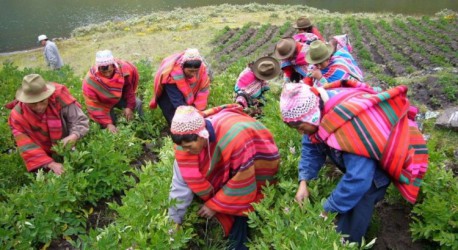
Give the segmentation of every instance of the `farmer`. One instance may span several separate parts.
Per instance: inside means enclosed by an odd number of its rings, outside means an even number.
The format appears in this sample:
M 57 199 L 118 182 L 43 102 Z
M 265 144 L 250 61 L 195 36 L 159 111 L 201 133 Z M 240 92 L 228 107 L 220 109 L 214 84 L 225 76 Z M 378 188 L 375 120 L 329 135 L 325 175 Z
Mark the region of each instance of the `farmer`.
M 306 56 L 306 61 L 310 64 L 315 66 L 307 72 L 307 77 L 303 81 L 310 86 L 323 86 L 324 84 L 339 80 L 354 79 L 359 81 L 363 81 L 363 73 L 354 59 L 348 50 L 349 46 L 344 46 L 337 50 L 337 46 L 325 43 L 321 41 L 314 41 L 310 46 Z
M 49 67 L 53 70 L 59 70 L 64 64 L 62 59 L 59 53 L 59 51 L 55 43 L 49 40 L 47 36 L 45 35 L 39 35 L 38 38 L 38 43 L 39 43 L 44 47 L 43 50 L 44 57 L 47 65 Z
M 415 203 L 421 181 L 426 171 L 428 160 L 426 144 L 414 121 L 415 114 L 406 97 L 407 87 L 399 86 L 378 94 L 369 86 L 359 82 L 343 80 L 335 82 L 322 88 L 311 88 L 304 84 L 285 84 L 281 95 L 280 106 L 283 121 L 289 126 L 296 129 L 303 135 L 301 158 L 299 164 L 299 186 L 295 198 L 300 204 L 309 197 L 308 185 L 318 174 L 328 155 L 344 174 L 324 204 L 321 216 L 326 218 L 329 213 L 337 213 L 336 220 L 337 230 L 343 234 L 349 235 L 347 240 L 360 243 L 368 228 L 375 204 L 383 198 L 391 179 L 404 197 L 410 202 Z
M 136 95 L 139 78 L 138 70 L 134 65 L 127 61 L 114 58 L 111 50 L 103 50 L 96 53 L 96 58 L 95 65 L 91 67 L 83 81 L 83 93 L 90 118 L 112 133 L 117 133 L 119 129 L 115 126 L 117 118 L 113 108 L 119 108 L 123 110 L 123 114 L 128 122 L 134 119 L 133 111 L 135 110 L 141 118 L 143 116 L 142 101 Z
M 192 106 L 181 106 L 177 109 L 171 125 L 172 140 L 176 143 L 174 170 L 170 194 L 170 198 L 179 200 L 178 204 L 169 209 L 169 215 L 175 223 L 181 224 L 186 210 L 193 198 L 193 193 L 199 196 L 204 203 L 198 212 L 199 216 L 207 218 L 216 217 L 223 227 L 225 234 L 233 244 L 231 249 L 247 249 L 244 245 L 247 241 L 247 232 L 248 228 L 246 213 L 253 210 L 252 203 L 258 202 L 263 198 L 262 189 L 266 182 L 275 183 L 274 175 L 278 172 L 280 156 L 277 147 L 269 130 L 262 124 L 244 113 L 238 104 L 230 104 L 207 110 L 202 113 Z
M 51 156 L 53 152 L 50 148 L 60 140 L 65 145 L 72 145 L 89 131 L 89 121 L 87 117 L 83 112 L 80 105 L 64 85 L 52 82 L 47 82 L 38 74 L 30 74 L 23 78 L 22 85 L 16 93 L 16 100 L 9 106 L 12 110 L 8 121 L 21 155 L 29 172 L 35 171 L 40 168 L 52 170 L 55 174 L 59 175 L 63 173 L 64 169 L 62 164 L 54 161 Z
M 306 43 L 310 44 L 312 41 L 316 40 L 320 40 L 324 41 L 324 39 L 318 29 L 311 23 L 310 19 L 304 16 L 298 18 L 296 22 L 293 26 L 297 31 L 293 38 L 297 41 L 302 43 Z M 314 36 L 309 36 L 312 35 Z
M 252 110 L 249 115 L 255 116 L 260 114 L 262 105 L 264 107 L 264 98 L 263 93 L 270 89 L 267 81 L 272 79 L 278 76 L 281 69 L 278 61 L 274 57 L 265 56 L 267 57 L 262 57 L 253 62 L 249 63 L 247 67 L 241 72 L 234 87 L 235 95 L 235 102 L 241 105 L 246 110 Z
M 284 82 L 298 82 L 302 80 L 307 74 L 309 64 L 306 60 L 306 55 L 308 50 L 310 46 L 305 43 L 298 42 L 291 37 L 283 38 L 276 44 L 274 54 L 277 59 L 281 60 L 281 69 L 283 70 Z
M 197 49 L 193 48 L 189 48 L 182 52 L 174 54 L 164 59 L 155 75 L 154 84 L 154 93 L 149 105 L 150 109 L 156 109 L 158 104 L 170 128 L 172 119 L 178 106 L 185 105 L 191 105 L 201 111 L 205 109 L 207 105 L 207 100 L 209 93 L 210 78 L 208 74 L 207 67 L 202 57 Z

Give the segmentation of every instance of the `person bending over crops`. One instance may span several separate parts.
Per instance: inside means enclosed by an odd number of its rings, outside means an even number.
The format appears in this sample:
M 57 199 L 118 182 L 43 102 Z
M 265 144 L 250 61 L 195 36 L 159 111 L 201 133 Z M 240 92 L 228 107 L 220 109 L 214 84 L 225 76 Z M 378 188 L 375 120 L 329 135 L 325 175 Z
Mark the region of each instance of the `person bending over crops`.
M 176 223 L 180 225 L 187 208 L 193 199 L 193 193 L 200 197 L 203 204 L 198 212 L 199 216 L 207 218 L 216 217 L 221 224 L 232 245 L 230 249 L 247 249 L 244 245 L 247 241 L 247 232 L 248 228 L 246 213 L 253 210 L 252 203 L 258 202 L 263 198 L 262 189 L 266 182 L 275 183 L 274 175 L 278 172 L 280 156 L 276 145 L 270 132 L 263 124 L 244 113 L 240 105 L 236 104 L 229 104 L 207 110 L 202 113 L 192 106 L 178 106 L 171 125 L 172 140 L 176 143 L 175 154 L 174 172 L 171 186 L 170 199 L 177 199 L 178 203 L 169 209 L 169 216 Z
M 95 65 L 91 67 L 83 81 L 83 94 L 90 118 L 103 127 L 107 129 L 112 133 L 117 133 L 118 130 L 115 124 L 117 119 L 114 108 L 122 109 L 127 122 L 133 120 L 134 116 L 133 111 L 135 110 L 141 118 L 143 116 L 142 101 L 136 95 L 139 78 L 138 69 L 130 62 L 114 58 L 110 50 L 97 51 Z
M 250 116 L 255 117 L 261 115 L 262 111 L 261 109 L 264 105 L 265 100 L 263 94 L 270 89 L 267 81 L 272 79 L 278 76 L 280 72 L 280 66 L 278 62 L 275 58 L 266 56 L 260 58 L 254 62 L 249 63 L 247 67 L 241 72 L 234 87 L 235 97 L 235 102 L 241 105 Z
M 185 105 L 191 105 L 201 111 L 205 109 L 207 105 L 207 101 L 209 93 L 210 79 L 207 67 L 203 59 L 198 50 L 193 47 L 182 52 L 174 54 L 164 59 L 155 75 L 154 84 L 154 93 L 149 105 L 150 109 L 156 109 L 158 104 L 170 128 L 172 119 L 178 106 Z
M 59 175 L 64 172 L 63 165 L 55 161 L 51 156 L 53 153 L 51 147 L 61 140 L 64 145 L 72 145 L 89 131 L 89 121 L 87 117 L 83 112 L 80 105 L 64 85 L 52 82 L 47 82 L 38 74 L 30 74 L 23 78 L 22 85 L 16 93 L 16 100 L 6 105 L 12 110 L 8 121 L 18 148 L 27 168 L 27 171 L 31 172 L 41 168 L 52 170 L 55 174 Z
M 320 40 L 324 41 L 324 39 L 318 29 L 311 23 L 310 19 L 304 16 L 297 18 L 295 25 L 294 23 L 293 27 L 298 30 L 297 31 L 293 38 L 297 41 L 302 43 L 306 43 L 310 44 L 312 41 L 316 40 Z M 314 36 L 309 36 L 312 35 Z
M 399 86 L 378 94 L 368 85 L 353 80 L 343 80 L 332 83 L 321 88 L 312 88 L 304 84 L 285 84 L 280 99 L 280 107 L 283 121 L 303 135 L 301 156 L 299 164 L 299 185 L 295 198 L 300 204 L 309 197 L 308 184 L 317 177 L 319 170 L 323 167 L 327 155 L 342 170 L 343 176 L 324 204 L 321 216 L 327 218 L 328 213 L 337 213 L 336 220 L 337 230 L 343 234 L 348 235 L 347 240 L 360 243 L 368 228 L 375 204 L 383 198 L 391 179 L 404 197 L 410 202 L 415 203 L 419 190 L 419 186 L 427 168 L 428 156 L 425 142 L 413 119 L 417 113 L 406 98 L 407 87 Z
M 291 37 L 285 37 L 280 40 L 276 45 L 275 49 L 274 54 L 277 59 L 281 60 L 281 69 L 283 70 L 284 82 L 300 82 L 307 74 L 309 64 L 306 60 L 306 55 L 308 51 L 310 46 L 306 43 L 302 43 L 295 40 Z
M 333 41 L 332 44 L 336 44 L 336 46 L 322 42 L 323 41 L 313 41 L 311 44 L 306 56 L 307 61 L 310 65 L 314 65 L 314 67 L 310 68 L 306 75 L 306 78 L 302 81 L 310 86 L 323 86 L 324 84 L 339 80 L 354 79 L 359 81 L 363 81 L 363 74 L 356 61 L 350 53 L 348 49 L 352 47 L 348 46 L 337 46 L 339 43 Z

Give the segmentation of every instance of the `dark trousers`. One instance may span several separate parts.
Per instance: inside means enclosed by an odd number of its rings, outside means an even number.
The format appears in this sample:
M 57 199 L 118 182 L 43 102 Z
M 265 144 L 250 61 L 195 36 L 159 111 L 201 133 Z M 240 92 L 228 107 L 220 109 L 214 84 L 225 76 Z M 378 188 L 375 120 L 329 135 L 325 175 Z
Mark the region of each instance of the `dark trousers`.
M 120 99 L 120 101 L 114 105 L 112 109 L 110 111 L 110 116 L 113 122 L 113 124 L 116 124 L 117 118 L 113 108 L 116 108 L 123 109 L 127 107 L 127 101 L 124 99 Z M 144 115 L 142 107 L 142 101 L 137 97 L 136 96 L 136 101 L 134 111 L 137 112 L 140 118 L 143 118 Z
M 337 231 L 350 236 L 345 239 L 351 242 L 356 242 L 361 243 L 362 236 L 363 238 L 370 224 L 375 204 L 379 201 L 382 200 L 386 192 L 386 190 L 389 185 L 386 185 L 381 187 L 377 187 L 373 181 L 370 189 L 366 193 L 363 197 L 357 204 L 355 207 L 346 213 L 337 215 Z
M 248 217 L 240 216 L 234 216 L 235 220 L 232 228 L 230 232 L 228 240 L 229 240 L 229 245 L 228 249 L 231 250 L 244 250 L 248 249 L 245 245 L 248 241 Z
M 167 122 L 169 128 L 171 127 L 171 123 L 173 118 L 175 114 L 176 108 L 175 108 L 166 92 L 164 90 L 164 92 L 157 100 L 159 106 L 163 114 L 163 115 Z

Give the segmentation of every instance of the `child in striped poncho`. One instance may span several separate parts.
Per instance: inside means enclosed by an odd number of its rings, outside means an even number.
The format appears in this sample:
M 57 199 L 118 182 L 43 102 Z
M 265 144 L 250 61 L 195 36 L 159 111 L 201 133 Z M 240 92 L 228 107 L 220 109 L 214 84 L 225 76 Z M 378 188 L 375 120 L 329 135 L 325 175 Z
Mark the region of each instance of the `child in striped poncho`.
M 278 170 L 280 156 L 277 147 L 269 130 L 262 124 L 244 113 L 239 105 L 233 104 L 218 107 L 205 111 L 202 116 L 193 106 L 182 106 L 178 107 L 171 126 L 172 140 L 177 144 L 175 154 L 174 175 L 170 194 L 170 198 L 180 201 L 177 205 L 169 209 L 169 215 L 177 224 L 181 224 L 184 215 L 193 198 L 193 193 L 201 198 L 203 205 L 198 212 L 199 216 L 209 218 L 215 216 L 221 224 L 225 232 L 235 249 L 247 249 L 244 245 L 247 240 L 247 220 L 246 213 L 253 210 L 252 203 L 258 202 L 263 198 L 262 189 L 266 182 L 275 183 L 274 176 Z
M 301 202 L 309 196 L 308 183 L 316 178 L 328 155 L 344 174 L 338 184 L 324 204 L 322 216 L 326 217 L 328 212 L 338 213 L 337 220 L 337 230 L 349 236 L 347 240 L 360 243 L 369 225 L 375 204 L 383 198 L 391 179 L 406 200 L 415 203 L 422 179 L 427 169 L 428 159 L 426 144 L 414 120 L 415 114 L 406 97 L 407 87 L 399 86 L 378 94 L 369 86 L 359 82 L 343 80 L 332 83 L 321 88 L 312 88 L 303 84 L 286 84 L 281 95 L 280 105 L 283 121 L 303 134 L 301 159 L 299 165 L 299 186 L 296 196 L 296 201 Z

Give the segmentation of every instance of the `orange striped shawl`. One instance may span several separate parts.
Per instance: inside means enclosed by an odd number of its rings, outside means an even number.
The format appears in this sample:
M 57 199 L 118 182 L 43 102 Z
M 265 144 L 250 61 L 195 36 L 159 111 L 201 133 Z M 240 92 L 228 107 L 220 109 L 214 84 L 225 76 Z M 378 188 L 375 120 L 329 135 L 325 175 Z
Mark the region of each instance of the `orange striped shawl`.
M 137 68 L 129 62 L 120 60 L 116 60 L 118 67 L 115 68 L 114 76 L 110 79 L 101 76 L 101 72 L 97 72 L 97 67 L 93 66 L 89 71 L 83 81 L 83 94 L 90 118 L 103 126 L 112 123 L 110 115 L 110 111 L 116 103 L 118 103 L 121 98 L 128 98 L 124 92 L 130 92 L 131 95 L 135 95 L 137 90 L 138 86 L 139 76 Z M 133 96 L 133 101 L 135 104 L 135 96 Z
M 64 85 L 53 83 L 56 87 L 55 92 L 48 98 L 48 106 L 45 112 L 42 116 L 35 113 L 24 103 L 18 102 L 12 110 L 8 121 L 10 126 L 18 148 L 29 172 L 53 161 L 50 156 L 52 152 L 51 148 L 58 140 L 62 139 L 63 135 L 61 112 L 62 108 L 71 104 L 75 103 L 80 106 L 74 97 L 70 95 L 67 88 Z
M 380 93 L 376 93 L 368 88 L 353 88 L 333 97 L 326 103 L 323 116 L 317 134 L 328 145 L 333 148 L 378 160 L 380 165 L 389 175 L 405 199 L 414 204 L 418 195 L 421 181 L 427 169 L 428 161 L 428 155 L 426 143 L 412 118 L 416 115 L 409 112 L 410 105 L 406 96 L 407 86 L 398 86 Z M 340 87 L 338 83 L 345 82 L 339 81 L 324 88 Z M 356 82 L 348 81 L 353 84 Z
M 280 156 L 270 131 L 259 122 L 244 113 L 240 107 L 229 105 L 210 110 L 205 112 L 214 129 L 216 137 L 215 141 L 209 142 L 209 146 L 204 148 L 199 155 L 191 155 L 184 151 L 177 145 L 176 150 L 176 159 L 183 178 L 193 192 L 205 201 L 205 205 L 217 212 L 217 217 L 223 226 L 227 235 L 231 229 L 233 219 L 231 215 L 244 216 L 246 212 L 254 210 L 251 203 L 260 201 L 263 197 L 262 188 L 267 182 L 275 183 L 274 175 L 278 172 Z
M 203 110 L 206 108 L 209 91 L 210 80 L 208 76 L 207 68 L 203 62 L 196 77 L 189 79 L 185 77 L 183 70 L 179 62 L 184 53 L 185 52 L 181 52 L 168 57 L 163 60 L 155 76 L 154 85 L 154 93 L 149 105 L 151 109 L 157 108 L 157 98 L 161 96 L 163 91 L 163 84 L 176 84 L 177 87 L 183 95 L 185 101 L 188 105 L 192 105 L 199 110 Z

